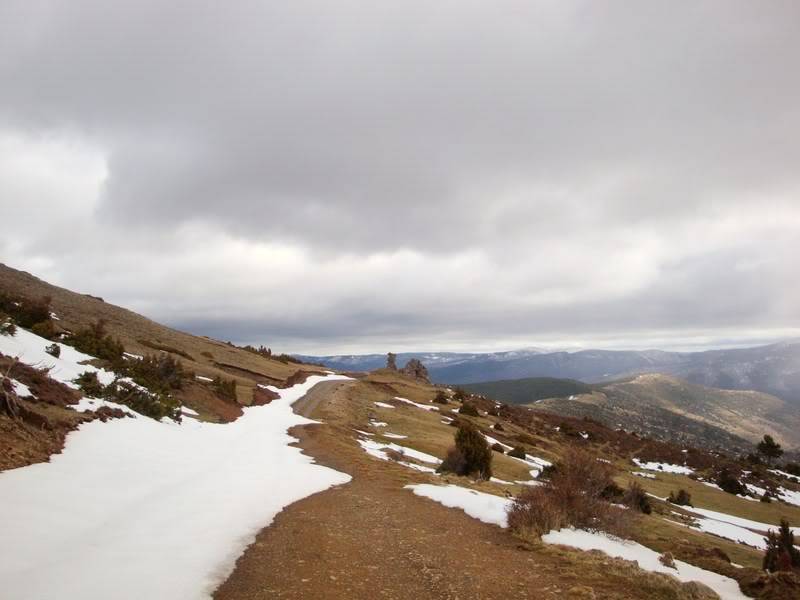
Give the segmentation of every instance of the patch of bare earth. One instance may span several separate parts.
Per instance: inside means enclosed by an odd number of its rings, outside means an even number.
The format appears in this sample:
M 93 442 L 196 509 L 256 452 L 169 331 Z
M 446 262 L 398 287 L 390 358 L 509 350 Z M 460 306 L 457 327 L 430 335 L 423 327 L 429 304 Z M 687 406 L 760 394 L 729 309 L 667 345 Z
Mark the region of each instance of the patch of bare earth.
M 359 382 L 330 382 L 316 387 L 294 407 L 298 412 L 324 420 L 324 424 L 295 428 L 291 433 L 300 439 L 299 445 L 318 462 L 353 476 L 351 483 L 311 496 L 284 509 L 238 560 L 234 572 L 214 593 L 217 600 L 276 598 L 465 598 L 711 598 L 706 588 L 682 584 L 663 575 L 645 574 L 628 563 L 596 553 L 583 553 L 548 546 L 527 544 L 498 527 L 481 523 L 458 511 L 417 496 L 402 488 L 409 482 L 433 481 L 400 466 L 370 458 L 355 443 L 352 425 L 364 422 L 364 403 L 357 402 Z

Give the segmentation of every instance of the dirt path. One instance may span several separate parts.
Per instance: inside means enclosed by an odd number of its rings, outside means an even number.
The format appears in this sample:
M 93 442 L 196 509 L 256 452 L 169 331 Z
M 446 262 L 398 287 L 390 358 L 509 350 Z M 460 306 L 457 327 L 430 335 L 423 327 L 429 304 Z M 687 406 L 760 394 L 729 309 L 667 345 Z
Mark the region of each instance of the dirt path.
M 291 433 L 300 438 L 300 446 L 318 462 L 353 475 L 352 483 L 316 494 L 285 508 L 238 561 L 234 572 L 213 596 L 218 600 L 293 598 L 423 599 L 430 598 L 637 598 L 636 590 L 631 591 L 629 583 L 597 570 L 593 576 L 584 566 L 549 550 L 531 549 L 503 529 L 476 521 L 462 512 L 416 496 L 402 487 L 416 476 L 405 468 L 368 457 L 355 443 L 348 416 L 358 409 L 352 396 L 357 382 L 334 382 L 317 386 L 294 407 L 303 415 L 324 419 L 326 424 L 296 428 Z

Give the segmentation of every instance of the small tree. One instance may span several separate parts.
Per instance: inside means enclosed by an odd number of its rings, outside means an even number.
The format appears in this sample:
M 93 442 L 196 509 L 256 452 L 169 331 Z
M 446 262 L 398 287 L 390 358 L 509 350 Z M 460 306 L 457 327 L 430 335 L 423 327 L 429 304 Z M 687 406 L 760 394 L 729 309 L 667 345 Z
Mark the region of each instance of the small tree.
M 443 390 L 438 390 L 435 396 L 433 401 L 436 403 L 441 404 L 448 404 L 448 400 L 447 396 Z
M 450 449 L 446 458 L 439 470 L 443 472 L 454 472 L 458 475 L 477 475 L 483 479 L 489 479 L 492 474 L 491 466 L 492 458 L 492 451 L 484 437 L 471 423 L 463 422 L 459 427 L 455 435 L 455 447 Z
M 776 443 L 771 435 L 764 435 L 763 440 L 757 444 L 757 451 L 764 456 L 770 466 L 773 460 L 780 458 L 784 453 L 780 444 Z
M 386 368 L 392 370 L 397 370 L 396 358 L 396 354 L 389 352 L 387 355 L 387 363 Z
M 469 403 L 465 403 L 459 408 L 459 413 L 465 415 L 469 416 L 478 417 L 479 415 L 477 408 L 473 404 Z
M 680 489 L 676 494 L 671 491 L 668 498 L 668 502 L 678 505 L 685 506 L 692 506 L 691 495 L 684 489 Z
M 790 571 L 793 569 L 800 568 L 800 551 L 794 546 L 794 536 L 787 520 L 781 518 L 779 529 L 777 533 L 772 530 L 768 531 L 767 537 L 765 539 L 767 545 L 765 555 L 763 561 L 763 569 L 768 572 L 783 571 Z

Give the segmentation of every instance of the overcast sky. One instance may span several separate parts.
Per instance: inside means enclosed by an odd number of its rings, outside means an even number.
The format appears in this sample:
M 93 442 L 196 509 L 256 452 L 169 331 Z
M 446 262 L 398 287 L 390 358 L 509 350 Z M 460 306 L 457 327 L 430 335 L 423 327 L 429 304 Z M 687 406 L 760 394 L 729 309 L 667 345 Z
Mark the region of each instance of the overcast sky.
M 765 341 L 800 334 L 800 2 L 761 2 L 381 1 L 199 2 L 1 0 L 0 10 L 0 261 L 74 290 L 92 293 L 187 331 L 307 353 L 435 349 L 505 349 L 530 345 L 682 348 Z

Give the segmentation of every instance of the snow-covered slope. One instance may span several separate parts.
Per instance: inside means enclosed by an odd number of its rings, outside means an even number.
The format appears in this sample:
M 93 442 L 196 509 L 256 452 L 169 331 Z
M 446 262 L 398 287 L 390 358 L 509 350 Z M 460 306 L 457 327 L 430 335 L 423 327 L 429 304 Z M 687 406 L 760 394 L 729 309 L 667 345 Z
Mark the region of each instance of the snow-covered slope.
M 288 445 L 295 440 L 286 433 L 289 427 L 312 422 L 293 413 L 291 405 L 316 384 L 344 376 L 312 376 L 304 383 L 276 391 L 281 397 L 265 406 L 246 408 L 243 416 L 231 424 L 219 425 L 184 419 L 184 424 L 161 423 L 145 417 L 86 423 L 68 436 L 64 452 L 44 463 L 0 473 L 0 566 L 1 596 L 18 600 L 44 600 L 53 598 L 114 599 L 170 598 L 179 599 L 207 598 L 232 569 L 238 555 L 283 507 L 304 497 L 349 480 L 349 476 L 314 463 L 298 449 Z

